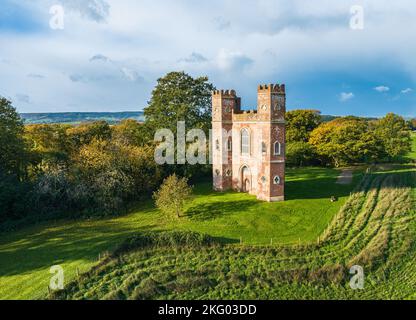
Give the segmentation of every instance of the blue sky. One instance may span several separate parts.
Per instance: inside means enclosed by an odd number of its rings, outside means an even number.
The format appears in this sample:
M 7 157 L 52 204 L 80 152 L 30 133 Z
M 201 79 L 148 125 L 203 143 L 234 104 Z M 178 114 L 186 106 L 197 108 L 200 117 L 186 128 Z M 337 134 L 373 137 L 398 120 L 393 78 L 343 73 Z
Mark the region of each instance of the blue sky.
M 360 0 L 348 1 L 316 0 L 312 1 L 250 0 L 243 2 L 236 0 L 214 0 L 205 2 L 186 0 L 165 1 L 159 0 L 1 0 L 0 23 L 0 94 L 12 100 L 19 112 L 100 111 L 140 110 L 146 105 L 157 79 L 170 71 L 184 70 L 194 76 L 207 75 L 217 88 L 235 89 L 242 98 L 244 107 L 256 106 L 256 88 L 259 83 L 286 83 L 289 109 L 312 108 L 321 110 L 323 114 L 373 116 L 381 116 L 391 111 L 407 116 L 416 116 L 416 9 L 412 0 Z M 64 14 L 64 30 L 53 30 L 50 26 L 50 7 L 57 4 L 62 6 Z M 353 5 L 360 5 L 364 11 L 364 29 L 356 30 L 350 28 L 350 21 L 353 16 L 350 10 Z

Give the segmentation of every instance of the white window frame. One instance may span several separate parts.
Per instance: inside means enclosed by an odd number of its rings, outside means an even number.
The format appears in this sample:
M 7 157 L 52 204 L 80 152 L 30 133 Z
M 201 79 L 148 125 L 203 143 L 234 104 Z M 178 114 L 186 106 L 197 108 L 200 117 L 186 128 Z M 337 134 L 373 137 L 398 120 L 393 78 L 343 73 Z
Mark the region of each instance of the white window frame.
M 281 146 L 282 147 L 280 142 L 276 141 L 278 142 L 275 142 L 273 149 L 273 152 L 275 156 L 279 156 L 283 153 L 280 152 L 282 151 L 281 148 L 282 150 Z M 276 152 L 276 148 L 278 145 L 278 152 Z
M 241 154 L 244 155 L 250 155 L 251 149 L 251 137 L 250 132 L 247 128 L 243 128 L 241 131 L 240 135 L 241 141 Z M 246 138 L 242 135 L 245 133 L 247 134 Z M 247 143 L 243 143 L 246 142 L 243 140 L 247 139 Z
M 276 185 L 280 185 L 281 184 L 281 180 L 280 176 L 275 176 L 273 179 L 273 184 Z M 278 182 L 275 181 L 278 180 Z

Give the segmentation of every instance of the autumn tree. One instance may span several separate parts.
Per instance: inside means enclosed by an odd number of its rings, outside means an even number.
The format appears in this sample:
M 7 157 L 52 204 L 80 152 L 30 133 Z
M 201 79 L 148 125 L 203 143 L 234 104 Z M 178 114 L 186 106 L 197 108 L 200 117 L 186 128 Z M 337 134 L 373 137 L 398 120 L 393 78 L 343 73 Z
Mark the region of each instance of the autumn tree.
M 127 119 L 122 121 L 118 124 L 112 127 L 112 134 L 113 140 L 117 141 L 123 144 L 138 146 L 142 146 L 148 143 L 145 139 L 145 128 L 143 124 L 135 120 L 131 119 Z
M 94 140 L 107 140 L 107 141 L 111 139 L 111 129 L 109 125 L 106 121 L 94 121 L 96 122 L 87 123 L 76 126 L 69 127 L 66 131 L 66 133 L 69 145 L 73 151 L 77 151 L 84 145 L 88 144 Z
M 316 150 L 322 161 L 331 163 L 337 167 L 363 161 L 367 158 L 378 159 L 378 141 L 372 132 L 368 131 L 368 122 L 362 119 L 353 117 L 346 117 L 344 118 L 339 118 L 321 125 L 312 132 L 310 137 L 309 142 Z
M 185 202 L 189 199 L 192 193 L 192 188 L 188 184 L 188 180 L 185 178 L 181 178 L 174 174 L 166 178 L 158 191 L 154 193 L 154 197 L 156 205 L 160 210 L 168 216 L 179 218 L 183 214 Z

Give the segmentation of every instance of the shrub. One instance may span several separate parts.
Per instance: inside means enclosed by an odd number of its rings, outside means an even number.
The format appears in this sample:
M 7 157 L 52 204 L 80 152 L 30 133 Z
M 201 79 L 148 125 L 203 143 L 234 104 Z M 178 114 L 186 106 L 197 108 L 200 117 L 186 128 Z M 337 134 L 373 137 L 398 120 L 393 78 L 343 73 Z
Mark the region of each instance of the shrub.
M 168 216 L 176 216 L 178 219 L 183 212 L 186 199 L 189 199 L 192 192 L 192 187 L 188 186 L 188 180 L 185 178 L 178 178 L 175 173 L 164 180 L 163 184 L 158 191 L 154 193 L 154 197 L 157 207 Z

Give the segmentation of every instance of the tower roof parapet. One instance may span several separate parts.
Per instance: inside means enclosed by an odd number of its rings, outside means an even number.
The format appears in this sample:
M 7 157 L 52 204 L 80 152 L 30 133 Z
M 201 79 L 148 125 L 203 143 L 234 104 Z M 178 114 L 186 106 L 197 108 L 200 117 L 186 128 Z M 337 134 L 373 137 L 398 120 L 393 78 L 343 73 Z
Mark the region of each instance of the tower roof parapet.
M 263 84 L 258 86 L 258 92 L 263 92 L 280 93 L 285 93 L 285 84 Z
M 230 90 L 214 90 L 212 94 L 214 95 L 212 96 L 219 96 L 226 97 L 235 98 L 237 97 L 236 92 L 236 91 L 232 89 Z

